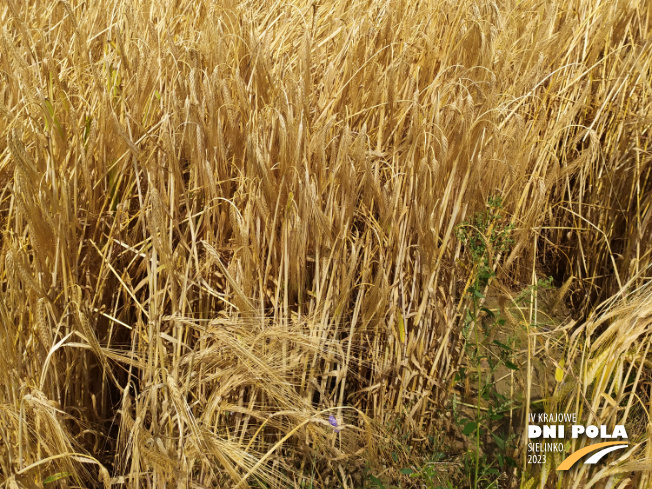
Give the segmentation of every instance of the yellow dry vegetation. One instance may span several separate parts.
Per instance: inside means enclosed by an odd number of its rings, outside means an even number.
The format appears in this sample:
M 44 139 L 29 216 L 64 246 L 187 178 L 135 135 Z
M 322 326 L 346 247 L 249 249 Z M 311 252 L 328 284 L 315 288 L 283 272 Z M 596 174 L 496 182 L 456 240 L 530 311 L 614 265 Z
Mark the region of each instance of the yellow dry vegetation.
M 511 388 L 517 467 L 499 479 L 500 486 L 649 488 L 650 446 L 652 203 L 652 3 L 646 0 L 274 0 L 4 0 L 0 5 L 0 482 L 5 487 L 167 487 L 210 488 L 368 487 L 369 475 L 410 488 L 405 471 L 436 443 L 447 456 L 440 482 L 464 488 L 459 428 L 450 417 L 451 399 L 470 387 L 457 385 L 455 373 L 465 364 L 462 329 L 471 265 L 454 229 L 499 195 L 515 241 L 509 252 L 494 259 L 496 297 L 521 338 Z M 536 391 L 549 412 L 574 412 L 593 424 L 627 424 L 633 448 L 628 459 L 557 474 L 552 459 L 543 467 L 527 466 L 522 430 Z M 514 300 L 518 292 L 550 275 L 558 289 L 551 311 L 568 311 L 544 321 L 535 287 L 526 307 Z

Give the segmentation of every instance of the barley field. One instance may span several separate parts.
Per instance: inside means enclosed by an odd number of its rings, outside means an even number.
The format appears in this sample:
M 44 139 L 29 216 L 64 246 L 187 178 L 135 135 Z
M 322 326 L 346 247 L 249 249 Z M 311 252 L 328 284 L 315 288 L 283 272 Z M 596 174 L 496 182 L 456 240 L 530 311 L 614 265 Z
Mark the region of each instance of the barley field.
M 0 478 L 1 488 L 344 488 L 349 489 L 650 488 L 652 464 L 652 3 L 646 0 L 94 0 L 3 0 L 0 5 Z M 565 456 L 596 441 L 585 437 L 561 439 L 563 449 L 532 462 L 527 422 L 542 413 L 573 413 L 583 425 L 626 426 L 628 446 L 596 463 L 555 470 Z

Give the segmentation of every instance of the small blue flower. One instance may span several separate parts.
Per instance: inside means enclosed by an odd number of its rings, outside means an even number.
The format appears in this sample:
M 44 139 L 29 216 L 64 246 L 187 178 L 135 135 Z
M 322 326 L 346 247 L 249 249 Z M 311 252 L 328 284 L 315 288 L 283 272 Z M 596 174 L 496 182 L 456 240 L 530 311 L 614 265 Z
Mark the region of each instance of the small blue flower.
M 338 424 L 337 420 L 334 415 L 329 415 L 329 422 L 335 429 L 335 433 L 339 433 L 341 431 L 338 429 Z

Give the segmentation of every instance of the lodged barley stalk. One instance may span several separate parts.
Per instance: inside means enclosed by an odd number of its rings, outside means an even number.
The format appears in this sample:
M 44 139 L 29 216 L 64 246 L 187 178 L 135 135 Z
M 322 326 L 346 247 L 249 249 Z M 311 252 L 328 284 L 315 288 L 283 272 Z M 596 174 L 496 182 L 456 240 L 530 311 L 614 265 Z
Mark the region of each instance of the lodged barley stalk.
M 635 430 L 635 462 L 592 467 L 560 475 L 548 466 L 524 469 L 524 421 L 531 406 L 579 412 L 597 421 L 649 424 L 649 285 L 652 260 L 652 159 L 650 155 L 652 8 L 649 1 L 405 0 L 263 2 L 259 1 L 123 0 L 8 0 L 0 5 L 0 402 L 0 484 L 14 488 L 58 484 L 139 487 L 366 487 L 377 478 L 385 486 L 427 483 L 468 487 L 464 466 L 465 439 L 455 421 L 479 393 L 457 375 L 466 364 L 463 330 L 474 269 L 455 229 L 499 196 L 515 243 L 506 253 L 489 251 L 494 279 L 481 305 L 508 318 L 492 339 L 515 337 L 517 370 L 496 379 L 511 403 L 509 434 L 515 438 L 517 466 L 495 479 L 501 487 L 602 484 L 606 487 L 648 487 L 649 430 Z M 545 276 L 552 277 L 550 292 L 537 286 Z

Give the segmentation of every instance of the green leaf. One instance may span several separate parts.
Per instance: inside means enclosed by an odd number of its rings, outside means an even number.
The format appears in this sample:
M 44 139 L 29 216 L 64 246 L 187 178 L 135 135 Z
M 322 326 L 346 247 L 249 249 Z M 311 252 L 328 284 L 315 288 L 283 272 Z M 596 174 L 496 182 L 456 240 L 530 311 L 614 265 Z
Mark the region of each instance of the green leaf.
M 492 433 L 492 435 L 496 444 L 500 450 L 504 451 L 506 447 L 506 440 L 499 436 L 494 433 Z
M 510 351 L 512 350 L 511 347 L 503 343 L 498 340 L 493 340 L 493 344 L 497 345 L 498 346 L 502 349 L 505 350 Z
M 505 366 L 508 368 L 512 370 L 519 370 L 519 367 L 515 364 L 510 361 L 506 360 L 508 361 L 505 361 Z
M 92 117 L 86 117 L 84 128 L 83 139 L 84 144 L 86 144 L 90 135 L 92 124 Z
M 456 382 L 458 382 L 464 380 L 466 377 L 466 368 L 462 367 L 461 367 L 458 372 L 457 371 L 454 378 Z
M 49 100 L 45 99 L 44 102 L 45 114 L 46 118 L 45 123 L 46 130 L 49 130 L 52 125 L 59 134 L 60 137 L 63 138 L 64 134 L 59 122 L 55 114 L 54 108 L 52 104 Z
M 481 307 L 480 310 L 486 313 L 488 317 L 493 319 L 495 316 L 495 314 L 489 308 L 485 307 Z
M 380 479 L 372 475 L 369 476 L 369 477 L 373 485 L 380 489 L 384 489 L 385 486 L 384 485 Z
M 476 431 L 477 427 L 477 423 L 473 421 L 470 421 L 465 424 L 463 431 L 463 434 L 467 436 L 471 434 Z
M 507 397 L 505 395 L 498 393 L 500 392 L 495 391 L 494 393 L 497 400 L 499 400 L 505 402 L 507 401 Z
M 410 475 L 414 473 L 415 472 L 413 469 L 409 468 L 404 468 L 399 471 L 399 472 L 404 475 Z
M 466 313 L 466 317 L 465 320 L 467 323 L 471 323 L 475 320 L 475 316 L 474 315 L 470 309 L 467 309 Z
M 67 472 L 60 472 L 55 474 L 54 474 L 47 477 L 43 480 L 43 484 L 46 484 L 51 483 L 64 478 L 71 476 L 71 473 Z

